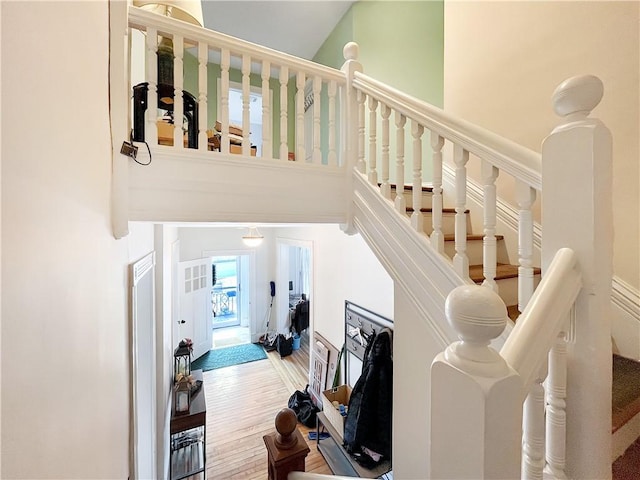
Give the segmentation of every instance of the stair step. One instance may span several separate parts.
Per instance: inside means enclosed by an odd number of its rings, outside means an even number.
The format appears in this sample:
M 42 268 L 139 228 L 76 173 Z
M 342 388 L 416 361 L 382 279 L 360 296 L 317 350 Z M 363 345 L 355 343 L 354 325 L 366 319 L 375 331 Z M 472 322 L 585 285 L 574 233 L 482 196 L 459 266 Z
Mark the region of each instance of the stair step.
M 640 445 L 638 441 L 640 432 L 640 362 L 614 354 L 612 372 L 612 458 L 614 474 L 614 479 L 622 480 L 629 478 L 638 478 L 640 455 Z M 632 471 L 635 475 L 627 476 Z
M 508 316 L 512 321 L 516 322 L 516 321 L 520 314 L 518 307 L 518 305 L 511 305 L 507 306 L 507 312 Z
M 422 186 L 422 206 L 428 208 L 432 208 L 432 202 L 433 188 L 429 186 Z M 404 189 L 404 193 L 405 203 L 408 207 L 413 205 L 413 185 L 405 185 Z M 392 199 L 395 198 L 396 185 L 391 183 Z
M 470 264 L 480 264 L 483 262 L 484 254 L 484 235 L 480 234 L 468 234 L 467 236 L 466 253 Z M 496 235 L 497 247 L 497 263 L 508 263 L 509 261 L 507 250 L 503 235 Z M 455 235 L 451 234 L 444 234 L 444 253 L 452 260 L 456 252 L 455 247 Z
M 456 211 L 452 208 L 442 208 L 442 230 L 444 235 L 453 235 L 455 231 L 455 223 Z M 426 207 L 422 207 L 420 210 L 423 216 L 423 232 L 430 236 L 433 230 L 432 221 L 432 215 L 433 211 L 432 208 Z M 468 234 L 472 234 L 471 220 L 469 214 L 469 210 L 465 210 L 467 229 Z M 409 217 L 414 213 L 414 209 L 410 206 L 406 206 L 406 212 Z
M 613 357 L 613 379 L 612 402 L 612 433 L 614 433 L 632 418 L 640 412 L 640 362 L 614 354 Z

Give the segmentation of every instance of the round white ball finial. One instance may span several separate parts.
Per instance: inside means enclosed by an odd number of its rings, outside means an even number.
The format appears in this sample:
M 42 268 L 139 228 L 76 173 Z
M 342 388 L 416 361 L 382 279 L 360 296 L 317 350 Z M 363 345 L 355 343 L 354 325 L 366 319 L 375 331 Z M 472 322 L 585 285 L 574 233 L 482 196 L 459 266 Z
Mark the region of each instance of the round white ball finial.
M 465 285 L 456 288 L 449 293 L 445 305 L 445 312 L 448 322 L 456 331 L 463 342 L 467 342 L 487 345 L 493 339 L 499 336 L 507 325 L 507 309 L 502 299 L 494 291 L 487 287 L 476 285 Z
M 357 60 L 359 53 L 359 45 L 355 42 L 349 42 L 344 46 L 343 51 L 343 55 L 345 60 Z
M 602 81 L 597 77 L 593 75 L 582 75 L 573 77 L 566 80 L 557 87 L 552 96 L 553 105 L 556 114 L 563 117 L 577 114 L 580 118 L 586 118 L 590 113 L 600 102 L 603 96 L 604 89 Z

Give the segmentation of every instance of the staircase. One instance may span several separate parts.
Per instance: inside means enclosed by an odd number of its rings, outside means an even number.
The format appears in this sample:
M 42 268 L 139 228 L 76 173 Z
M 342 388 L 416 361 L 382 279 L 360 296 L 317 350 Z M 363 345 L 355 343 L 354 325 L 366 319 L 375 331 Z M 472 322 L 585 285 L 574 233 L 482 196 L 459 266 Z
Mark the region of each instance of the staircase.
M 421 375 L 398 378 L 404 394 L 394 398 L 394 430 L 414 432 L 411 441 L 395 435 L 394 469 L 400 477 L 425 477 L 428 471 L 447 472 L 470 467 L 468 477 L 490 477 L 483 468 L 498 468 L 502 474 L 522 469 L 524 477 L 606 477 L 611 464 L 610 438 L 599 433 L 609 431 L 610 394 L 593 385 L 592 378 L 608 383 L 611 374 L 610 331 L 602 319 L 611 303 L 611 185 L 611 141 L 607 128 L 589 116 L 602 97 L 602 83 L 593 76 L 576 77 L 562 83 L 552 99 L 561 124 L 545 139 L 541 155 L 394 89 L 364 74 L 355 43 L 344 47 L 345 64 L 339 71 L 134 8 L 129 9 L 129 27 L 145 32 L 146 52 L 157 52 L 157 33 L 172 34 L 174 45 L 198 44 L 197 96 L 200 103 L 197 148 L 185 148 L 182 129 L 175 127 L 173 146 L 158 145 L 156 95 L 150 95 L 144 121 L 153 162 L 144 168 L 114 157 L 114 192 L 127 192 L 114 198 L 114 230 L 125 231 L 127 220 L 215 222 L 247 221 L 297 223 L 341 223 L 346 233 L 360 233 L 394 281 L 394 363 L 398 372 L 422 371 Z M 249 131 L 249 85 L 257 80 L 265 93 L 279 89 L 279 103 L 263 102 L 262 157 L 231 154 L 229 140 L 228 86 L 231 73 L 242 77 L 245 132 Z M 450 293 L 475 284 L 487 286 L 470 288 L 494 307 L 507 306 L 516 323 L 505 328 L 480 301 L 476 313 L 446 308 Z M 215 71 L 220 83 L 220 151 L 209 151 L 206 132 L 214 120 L 207 117 L 208 65 L 212 58 L 219 62 Z M 505 240 L 513 231 L 500 230 L 501 175 L 515 183 L 511 192 L 517 247 Z M 542 198 L 544 241 L 539 263 L 535 243 L 534 199 Z M 518 435 L 525 419 L 521 452 L 519 438 L 511 442 L 513 457 L 496 450 L 503 442 L 500 431 Z M 446 374 L 459 376 L 435 385 L 428 367 L 436 355 Z M 438 429 L 429 418 L 450 415 L 454 419 L 464 412 L 477 412 L 476 416 Z M 461 392 L 486 392 L 486 384 L 509 386 L 509 395 L 477 398 Z M 112 103 L 128 106 L 130 84 L 118 92 L 116 79 L 112 83 Z M 155 55 L 146 58 L 149 92 L 157 86 Z M 476 162 L 481 175 L 476 186 L 467 176 L 467 165 Z M 411 173 L 411 186 L 398 195 L 391 183 L 404 186 L 405 169 Z M 415 432 L 416 419 L 405 412 L 420 412 L 420 423 L 431 428 Z M 433 400 L 452 385 L 461 387 L 439 402 Z M 124 50 L 119 43 L 112 50 L 112 65 L 124 62 L 114 57 Z M 310 115 L 312 134 L 305 139 L 305 115 Z M 175 95 L 175 112 L 183 112 L 182 97 Z M 182 55 L 175 55 L 176 72 L 183 68 Z M 310 91 L 316 99 L 308 110 L 304 107 Z M 433 411 L 425 411 L 429 391 Z M 286 161 L 294 150 L 296 158 L 310 161 Z M 471 216 L 481 218 L 476 232 Z M 178 74 L 175 89 L 182 90 L 182 80 Z M 486 349 L 489 340 L 500 355 Z M 427 177 L 432 190 L 422 192 Z M 473 464 L 478 457 L 491 460 Z M 423 142 L 431 153 L 424 156 Z M 441 448 L 451 438 L 451 448 Z

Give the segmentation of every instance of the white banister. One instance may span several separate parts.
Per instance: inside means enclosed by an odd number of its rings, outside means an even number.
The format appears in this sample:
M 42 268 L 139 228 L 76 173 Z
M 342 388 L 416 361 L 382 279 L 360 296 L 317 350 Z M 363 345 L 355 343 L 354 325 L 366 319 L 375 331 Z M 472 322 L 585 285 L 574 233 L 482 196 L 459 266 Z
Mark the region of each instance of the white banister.
M 289 73 L 287 66 L 281 66 L 280 69 L 279 79 L 280 87 L 280 140 L 279 159 L 288 159 L 288 129 L 287 106 L 288 102 L 287 100 Z M 296 160 L 300 160 L 297 157 Z
M 173 102 L 174 106 L 173 115 L 173 146 L 180 150 L 184 148 L 184 104 L 183 100 L 184 78 L 183 68 L 184 46 L 183 37 L 179 35 L 174 35 L 173 42 L 174 64 L 173 79 L 174 83 Z
M 146 37 L 146 48 L 147 78 L 148 82 L 147 107 L 145 114 L 147 128 L 146 129 L 146 137 L 149 144 L 153 145 L 157 145 L 158 141 L 157 126 L 157 107 L 158 103 L 157 88 L 157 54 L 158 44 L 157 29 L 150 28 Z
M 567 345 L 566 442 L 566 475 L 570 478 L 609 478 L 611 474 L 611 386 L 612 370 L 611 335 L 611 298 L 613 227 L 612 188 L 612 141 L 610 132 L 599 120 L 587 117 L 599 103 L 603 94 L 603 84 L 597 77 L 587 75 L 568 79 L 557 88 L 553 96 L 554 110 L 563 120 L 545 140 L 542 147 L 544 188 L 542 199 L 543 224 L 542 269 L 547 268 L 554 252 L 563 247 L 569 247 L 575 251 L 582 275 L 584 287 L 575 300 L 575 340 Z
M 313 105 L 313 139 L 312 162 L 315 164 L 322 164 L 322 157 L 320 145 L 321 137 L 321 99 L 322 79 L 318 76 L 314 76 L 312 86 L 314 102 Z
M 336 102 L 337 86 L 336 82 L 333 80 L 328 83 L 328 118 L 329 129 L 328 136 L 328 150 L 327 162 L 329 166 L 337 166 L 336 139 Z
M 242 151 L 243 155 L 250 155 L 250 149 L 251 145 L 250 136 L 251 131 L 250 122 L 250 99 L 251 87 L 250 83 L 251 65 L 251 57 L 245 53 L 242 57 L 242 68 L 241 70 L 242 76 Z
M 501 334 L 507 324 L 507 312 L 504 303 L 496 293 L 485 287 L 474 285 L 466 285 L 456 288 L 448 295 L 445 305 L 446 318 L 458 334 L 460 341 L 452 344 L 435 358 L 431 366 L 431 445 L 429 478 L 440 479 L 479 479 L 518 478 L 520 473 L 522 414 L 521 398 L 522 384 L 519 376 L 489 345 L 490 341 Z
M 229 91 L 230 81 L 229 77 L 230 61 L 230 51 L 227 49 L 222 49 L 221 54 L 221 64 L 220 62 L 221 72 L 220 76 L 221 82 L 220 107 L 221 116 L 220 120 L 221 126 L 221 144 L 220 151 L 223 153 L 229 153 L 230 148 L 229 129 Z
M 519 211 L 518 232 L 519 236 L 518 247 L 518 308 L 521 313 L 524 309 L 532 296 L 534 289 L 534 271 L 533 264 L 534 242 L 534 224 L 533 220 L 532 207 L 536 197 L 536 191 L 522 181 L 516 181 L 516 200 L 518 205 Z
M 549 432 L 546 447 L 546 469 L 552 479 L 566 479 L 565 469 L 566 463 L 566 428 L 567 424 L 566 409 L 567 365 L 566 361 L 567 345 L 564 332 L 559 333 L 549 355 L 549 370 L 546 382 L 547 397 L 546 404 L 546 431 Z
M 553 345 L 557 336 L 564 328 L 567 314 L 572 307 L 582 286 L 582 278 L 577 261 L 577 255 L 570 249 L 565 248 L 557 251 L 554 260 L 548 268 L 523 313 L 519 316 L 515 326 L 502 348 L 500 352 L 509 365 L 515 369 L 521 376 L 525 386 L 531 385 L 546 361 L 547 354 Z
M 406 117 L 398 112 L 396 110 L 395 115 L 396 137 L 396 184 L 394 204 L 397 211 L 402 215 L 406 215 L 406 200 L 404 196 L 405 188 L 405 163 L 404 159 L 405 151 L 405 131 Z
M 299 472 L 289 472 L 287 479 L 290 480 L 352 480 L 357 477 L 350 477 L 335 475 L 330 475 L 320 474 L 309 472 Z
M 304 121 L 304 113 L 305 92 L 306 78 L 304 72 L 298 72 L 296 76 L 295 112 L 296 144 L 296 160 L 302 162 L 306 162 L 305 134 Z
M 456 252 L 453 259 L 453 264 L 456 271 L 463 279 L 469 277 L 469 260 L 466 252 L 467 244 L 467 227 L 466 208 L 467 186 L 466 165 L 469 159 L 469 152 L 459 145 L 454 145 L 454 162 L 456 166 L 456 174 L 455 209 L 456 213 L 455 218 L 455 248 Z
M 424 127 L 416 121 L 412 121 L 411 126 L 411 134 L 413 138 L 412 187 L 412 205 L 413 211 L 411 217 L 411 224 L 414 229 L 419 232 L 423 232 L 423 225 L 424 219 L 421 211 L 422 205 L 422 136 L 424 132 Z
M 381 104 L 382 130 L 381 155 L 381 184 L 380 191 L 383 197 L 387 199 L 391 199 L 391 186 L 389 180 L 389 119 L 391 111 L 387 105 Z
M 198 102 L 199 106 L 198 123 L 198 149 L 201 151 L 208 151 L 208 137 L 207 133 L 208 117 L 207 83 L 208 74 L 207 70 L 208 56 L 208 50 L 207 45 L 203 42 L 198 42 Z
M 272 144 L 273 140 L 272 135 L 272 110 L 270 88 L 271 64 L 267 59 L 262 62 L 261 76 L 262 112 L 262 157 L 268 159 L 272 158 L 273 154 L 273 149 Z
M 542 190 L 541 173 L 541 158 L 540 154 L 476 125 L 453 116 L 436 107 L 409 95 L 372 78 L 363 73 L 357 72 L 354 77 L 354 84 L 357 89 L 362 91 L 366 94 L 374 97 L 394 110 L 398 111 L 410 119 L 414 119 L 426 128 L 435 132 L 471 153 L 489 161 L 503 172 L 524 181 L 529 185 L 537 190 Z
M 378 105 L 378 101 L 372 97 L 368 97 L 369 119 L 369 153 L 368 162 L 369 160 L 368 176 L 369 182 L 373 185 L 377 185 L 378 181 L 377 168 L 377 116 L 376 112 Z
M 358 112 L 358 146 L 357 153 L 358 151 L 357 170 L 361 173 L 366 173 L 367 169 L 365 159 L 365 107 L 366 95 L 362 91 L 358 90 L 357 92 Z
M 544 389 L 541 383 L 543 381 L 539 378 L 534 381 L 524 402 L 523 409 L 523 426 L 522 461 L 521 474 L 522 480 L 542 480 L 545 463 L 545 436 Z
M 432 222 L 433 230 L 430 238 L 432 246 L 441 254 L 444 252 L 444 235 L 442 229 L 442 215 L 443 203 L 442 176 L 443 168 L 442 149 L 444 145 L 444 138 L 433 131 L 430 132 L 431 140 L 431 146 L 433 154 L 432 159 L 432 182 L 433 186 L 432 205 Z
M 487 162 L 483 160 L 482 165 L 483 191 L 484 195 L 483 209 L 484 213 L 483 230 L 484 234 L 483 241 L 483 274 L 484 278 L 483 285 L 487 286 L 498 293 L 498 286 L 495 280 L 497 269 L 497 251 L 496 228 L 497 209 L 496 206 L 497 199 L 496 188 L 496 181 L 499 173 L 498 169 Z

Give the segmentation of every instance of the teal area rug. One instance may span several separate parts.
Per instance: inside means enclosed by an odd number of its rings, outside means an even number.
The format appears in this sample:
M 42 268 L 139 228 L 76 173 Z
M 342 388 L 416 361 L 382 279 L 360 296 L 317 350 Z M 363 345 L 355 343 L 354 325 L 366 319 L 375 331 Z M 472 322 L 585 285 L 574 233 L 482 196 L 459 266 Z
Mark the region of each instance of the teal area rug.
M 203 371 L 207 371 L 224 367 L 266 359 L 267 356 L 262 346 L 254 344 L 244 344 L 211 350 L 202 356 L 192 362 L 191 367 L 192 370 L 202 369 Z

